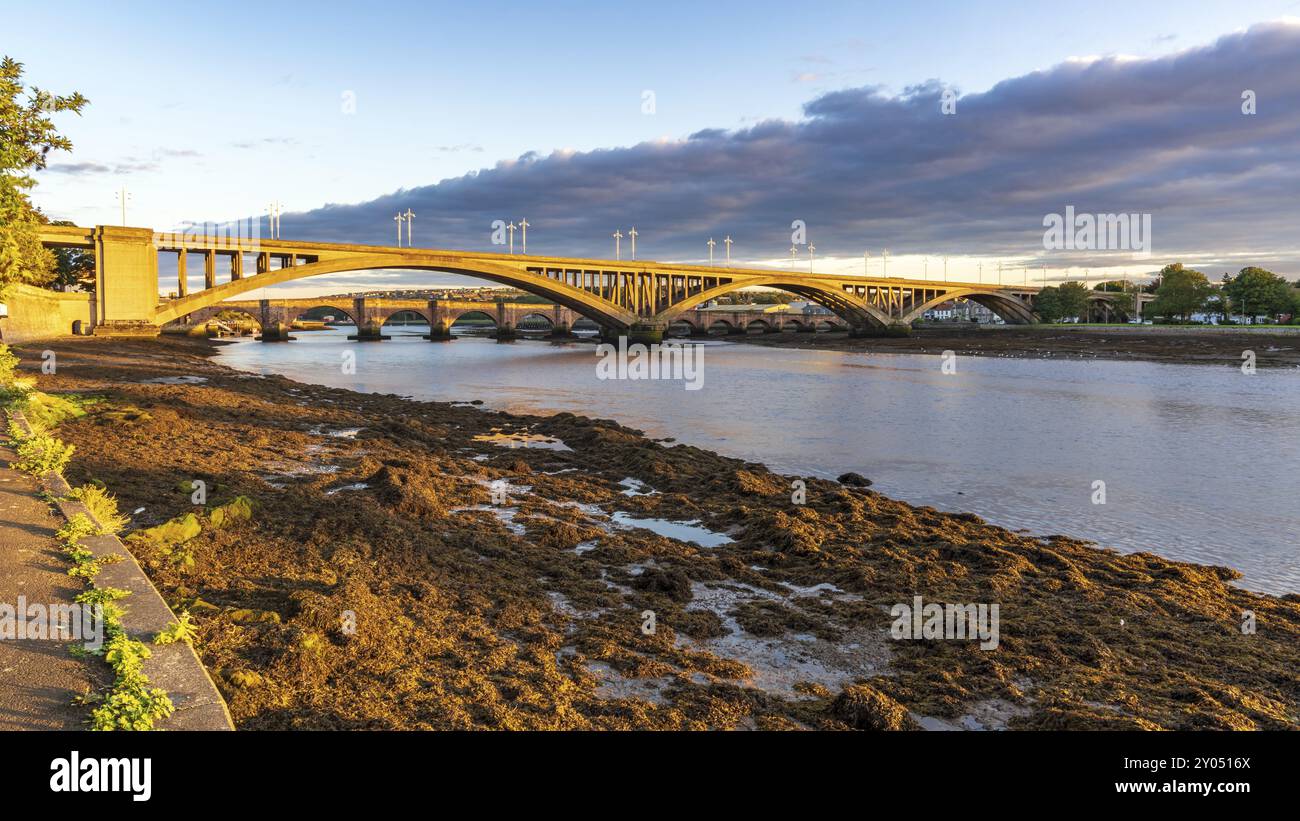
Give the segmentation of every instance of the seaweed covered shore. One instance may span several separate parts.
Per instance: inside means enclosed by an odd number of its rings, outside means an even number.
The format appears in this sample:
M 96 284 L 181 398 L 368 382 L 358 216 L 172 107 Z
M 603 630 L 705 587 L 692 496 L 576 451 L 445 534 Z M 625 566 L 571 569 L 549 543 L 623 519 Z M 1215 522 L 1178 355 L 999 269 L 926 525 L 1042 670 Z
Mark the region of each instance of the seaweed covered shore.
M 1300 729 L 1300 596 L 1264 596 L 1233 586 L 1233 570 L 1115 552 L 1070 538 L 1007 531 L 972 516 L 901 504 L 856 483 L 787 476 L 690 446 L 653 441 L 611 420 L 506 414 L 474 406 L 356 393 L 233 371 L 210 361 L 207 343 L 185 340 L 125 342 L 88 339 L 56 343 L 58 374 L 38 377 L 42 390 L 104 397 L 58 431 L 78 449 L 66 474 L 75 482 L 103 482 L 135 516 L 129 544 L 175 611 L 189 611 L 198 625 L 195 646 L 220 685 L 239 728 L 800 729 L 1024 728 L 1031 729 Z M 984 651 L 977 640 L 891 639 L 891 608 L 919 596 L 930 602 L 995 603 L 1000 607 L 1000 644 Z M 806 503 L 792 502 L 792 481 L 803 478 Z M 21 350 L 26 368 L 38 369 L 41 351 Z

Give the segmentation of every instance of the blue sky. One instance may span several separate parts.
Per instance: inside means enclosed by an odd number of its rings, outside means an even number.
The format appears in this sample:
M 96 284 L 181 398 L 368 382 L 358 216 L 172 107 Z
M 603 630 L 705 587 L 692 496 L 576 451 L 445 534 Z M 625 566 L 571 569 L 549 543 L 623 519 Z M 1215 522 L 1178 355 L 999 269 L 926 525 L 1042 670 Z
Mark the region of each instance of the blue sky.
M 31 5 L 8 17 L 2 50 L 27 64 L 28 81 L 55 91 L 79 90 L 92 100 L 83 117 L 59 119 L 77 150 L 53 159 L 34 197 L 49 214 L 87 225 L 121 220 L 114 192 L 124 184 L 131 191 L 128 222 L 163 229 L 187 220 L 228 219 L 262 212 L 272 198 L 285 204 L 284 235 L 290 239 L 325 204 L 360 204 L 467 175 L 528 153 L 585 152 L 680 140 L 703 129 L 743 130 L 772 119 L 796 123 L 807 117 L 804 106 L 831 92 L 869 87 L 887 99 L 932 80 L 966 95 L 987 93 L 1000 82 L 1084 57 L 1158 58 L 1203 45 L 1259 22 L 1300 15 L 1300 1 L 1181 2 L 1094 2 L 1079 6 L 1044 3 L 768 3 L 656 3 L 634 8 L 605 3 L 373 4 L 363 13 L 355 3 L 228 3 L 187 7 L 160 3 Z M 330 226 L 340 240 L 382 242 L 392 232 L 391 218 L 377 207 L 356 222 Z M 416 219 L 417 245 L 453 245 L 440 239 L 436 212 Z M 825 253 L 831 259 L 850 256 L 830 232 Z M 664 240 L 662 258 L 689 257 L 683 246 Z M 654 92 L 655 113 L 642 112 L 646 90 Z M 963 256 L 963 248 L 935 247 L 933 253 Z M 355 95 L 355 114 L 342 110 L 346 93 Z M 900 257 L 928 252 L 904 243 Z M 754 255 L 770 258 L 775 239 Z

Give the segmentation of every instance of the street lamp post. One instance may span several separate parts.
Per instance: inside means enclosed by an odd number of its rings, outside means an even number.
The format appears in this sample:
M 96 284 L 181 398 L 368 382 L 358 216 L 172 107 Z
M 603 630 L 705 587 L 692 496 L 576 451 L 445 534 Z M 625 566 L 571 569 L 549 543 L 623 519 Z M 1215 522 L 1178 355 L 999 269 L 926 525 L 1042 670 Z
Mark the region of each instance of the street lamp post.
M 513 256 L 513 234 L 516 229 L 516 225 L 512 222 L 507 225 L 507 227 L 509 238 L 509 253 Z
M 121 207 L 121 222 L 122 226 L 126 226 L 127 222 L 127 218 L 126 214 L 127 210 L 127 201 L 132 197 L 124 185 L 115 196 L 119 199 Z
M 526 231 L 528 224 L 525 218 L 521 219 L 520 226 L 522 234 L 521 240 L 522 242 L 522 254 L 526 255 Z
M 712 266 L 714 265 L 714 248 L 716 244 L 714 239 L 710 237 L 707 243 L 709 250 L 709 265 Z
M 728 234 L 724 239 L 724 243 L 726 247 L 726 260 L 729 268 L 730 267 L 731 259 L 730 252 L 733 241 Z
M 810 243 L 808 247 L 809 251 L 810 270 L 810 274 L 813 273 L 813 270 L 815 258 L 815 245 Z
M 621 260 L 621 248 L 620 243 L 623 236 L 620 230 L 616 230 L 611 236 L 615 239 L 615 248 L 616 252 L 615 256 L 616 260 Z
M 397 246 L 401 247 L 402 226 L 404 219 L 403 215 L 399 212 L 394 218 L 396 223 L 397 241 Z
M 886 278 L 888 277 L 887 269 L 887 265 L 889 254 L 887 247 L 886 249 L 882 249 L 882 276 Z
M 404 215 L 407 223 L 407 246 L 412 248 L 412 225 L 415 214 L 408 208 Z
M 634 225 L 628 235 L 631 242 L 631 256 L 632 260 L 636 261 L 636 238 L 638 234 Z

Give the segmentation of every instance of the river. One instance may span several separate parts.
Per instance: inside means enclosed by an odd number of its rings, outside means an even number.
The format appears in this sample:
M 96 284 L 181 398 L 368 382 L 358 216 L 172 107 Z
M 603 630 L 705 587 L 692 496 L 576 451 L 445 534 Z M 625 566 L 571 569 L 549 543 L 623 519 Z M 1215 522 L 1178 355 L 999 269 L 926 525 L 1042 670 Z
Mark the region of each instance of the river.
M 617 420 L 657 438 L 665 437 L 767 465 L 779 472 L 833 478 L 849 470 L 868 476 L 885 495 L 950 511 L 970 511 L 1005 527 L 1078 537 L 1125 551 L 1148 551 L 1181 560 L 1230 566 L 1245 573 L 1239 585 L 1276 594 L 1300 591 L 1300 372 L 1263 369 L 1247 377 L 1236 368 L 1109 361 L 1069 361 L 960 357 L 954 373 L 943 373 L 940 356 L 809 351 L 704 341 L 701 389 L 687 391 L 681 381 L 600 380 L 593 344 L 525 340 L 507 344 L 471 337 L 433 344 L 418 337 L 427 327 L 386 328 L 388 342 L 360 344 L 344 339 L 351 328 L 299 333 L 291 344 L 264 344 L 250 340 L 222 347 L 218 361 L 232 367 L 341 388 L 438 400 L 482 400 L 489 407 L 520 413 L 569 412 Z M 355 375 L 343 372 L 347 353 L 355 354 Z

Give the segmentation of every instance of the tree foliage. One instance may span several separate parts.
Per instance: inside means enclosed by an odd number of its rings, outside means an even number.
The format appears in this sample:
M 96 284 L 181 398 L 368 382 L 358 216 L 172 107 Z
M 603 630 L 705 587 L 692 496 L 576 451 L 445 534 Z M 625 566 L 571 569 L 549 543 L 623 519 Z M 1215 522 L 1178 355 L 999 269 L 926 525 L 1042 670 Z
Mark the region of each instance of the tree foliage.
M 1235 311 L 1243 314 L 1256 315 L 1262 314 L 1275 318 L 1280 314 L 1293 312 L 1295 305 L 1295 299 L 1289 284 L 1281 277 L 1261 268 L 1252 266 L 1241 269 L 1235 277 L 1225 278 L 1223 288 Z
M 1067 282 L 1057 286 L 1050 286 L 1041 290 L 1034 303 L 1034 309 L 1043 322 L 1052 323 L 1068 319 L 1074 319 L 1086 316 L 1088 305 L 1089 290 L 1080 282 Z
M 48 284 L 53 278 L 56 266 L 55 257 L 41 246 L 37 231 L 44 218 L 30 202 L 28 192 L 36 184 L 31 172 L 44 168 L 49 151 L 71 150 L 71 142 L 57 131 L 49 115 L 67 110 L 78 114 L 87 101 L 79 94 L 58 96 L 34 87 L 28 91 L 23 84 L 23 64 L 6 56 L 0 64 L 0 294 L 12 283 Z
M 1186 323 L 1192 314 L 1202 310 L 1213 292 L 1213 288 L 1204 274 L 1193 269 L 1187 269 L 1180 263 L 1174 263 L 1164 267 L 1161 272 L 1160 284 L 1156 291 L 1156 299 L 1148 306 L 1151 314 L 1168 318 L 1178 318 Z

